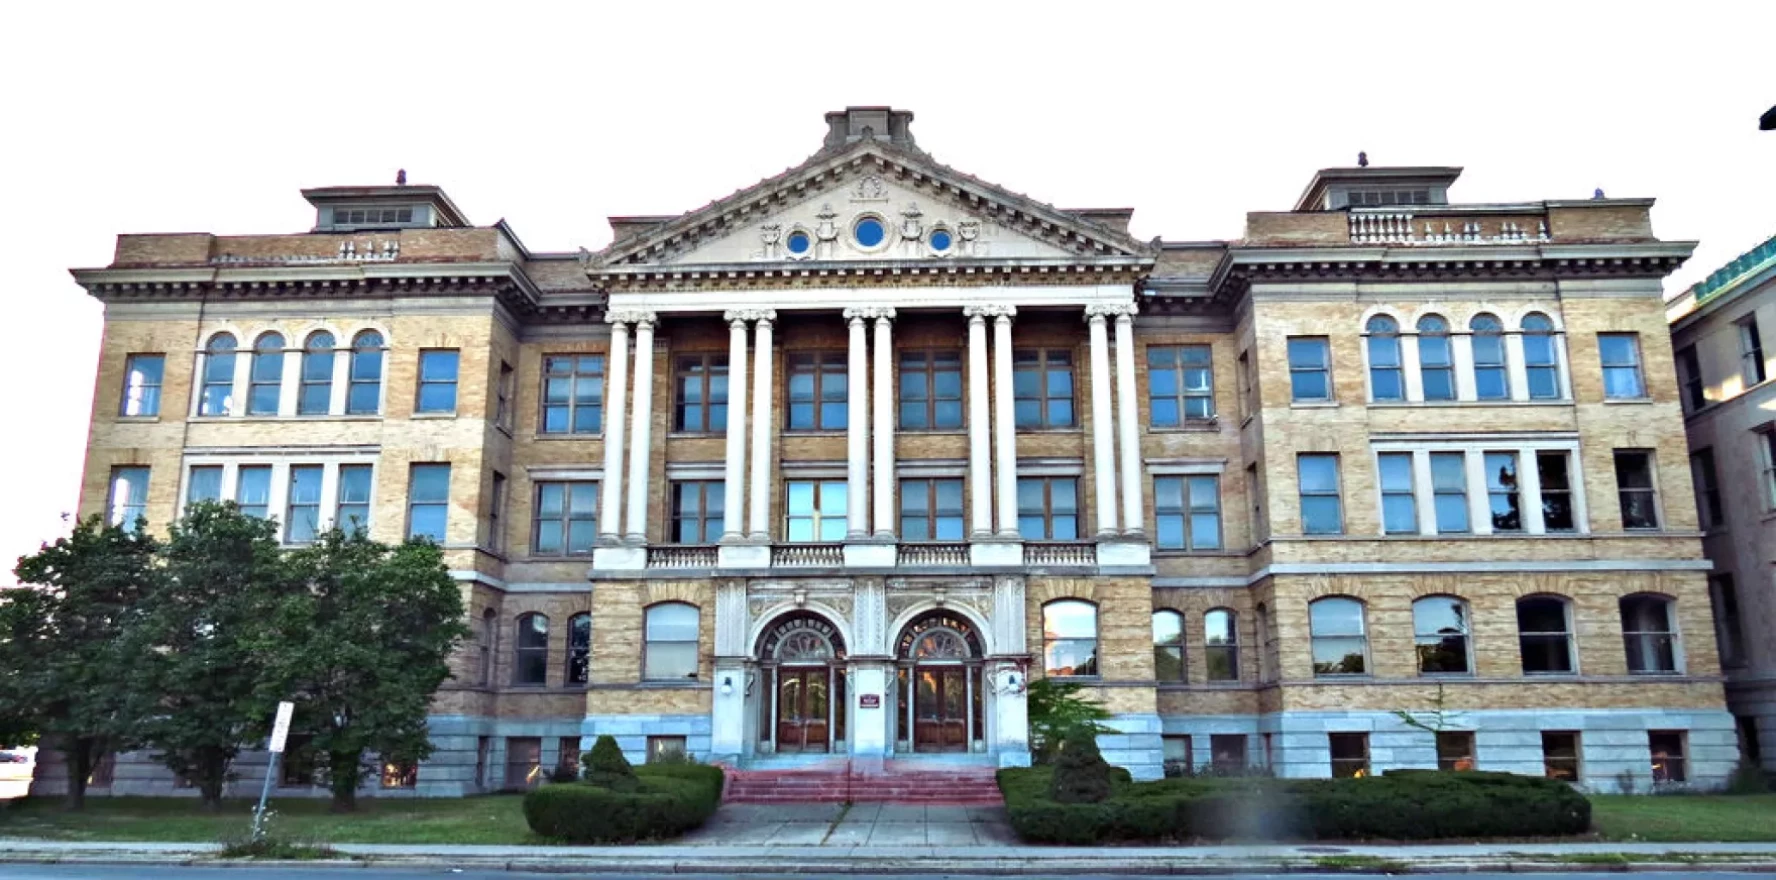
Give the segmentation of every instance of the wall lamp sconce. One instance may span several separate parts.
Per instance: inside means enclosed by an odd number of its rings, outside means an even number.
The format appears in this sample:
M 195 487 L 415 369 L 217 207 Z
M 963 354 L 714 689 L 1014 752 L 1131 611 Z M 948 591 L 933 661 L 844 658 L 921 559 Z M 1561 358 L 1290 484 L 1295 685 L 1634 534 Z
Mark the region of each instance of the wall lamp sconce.
M 732 675 L 723 677 L 720 689 L 721 694 L 725 696 L 730 695 L 733 691 Z

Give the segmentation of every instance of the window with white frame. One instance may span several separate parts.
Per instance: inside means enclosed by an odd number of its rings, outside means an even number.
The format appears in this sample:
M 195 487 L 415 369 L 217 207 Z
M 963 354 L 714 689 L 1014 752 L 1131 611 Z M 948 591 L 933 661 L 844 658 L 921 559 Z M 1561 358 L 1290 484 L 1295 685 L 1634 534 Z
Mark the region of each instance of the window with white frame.
M 224 469 L 223 465 L 200 465 L 192 467 L 188 470 L 185 502 L 187 506 L 202 502 L 217 502 L 222 500 Z
M 1431 452 L 1430 467 L 1436 530 L 1440 534 L 1471 532 L 1467 492 L 1466 455 L 1462 452 Z
M 1742 376 L 1745 387 L 1749 387 L 1763 382 L 1766 376 L 1764 356 L 1756 315 L 1750 315 L 1737 322 L 1742 368 Z
M 1473 448 L 1455 441 L 1407 445 L 1390 442 L 1376 448 L 1383 534 L 1538 534 L 1576 531 L 1576 495 L 1569 478 L 1571 450 L 1528 447 L 1502 450 Z M 1521 468 L 1534 465 L 1538 480 L 1525 477 Z M 1428 486 L 1421 487 L 1420 480 L 1428 479 Z M 1473 493 L 1485 492 L 1483 501 Z
M 667 602 L 648 607 L 644 613 L 644 637 L 643 680 L 694 680 L 698 677 L 700 612 L 697 606 L 678 602 Z
M 899 526 L 901 539 L 910 542 L 933 541 L 961 541 L 965 538 L 963 515 L 963 480 L 959 478 L 904 478 L 899 481 L 899 497 L 900 505 Z
M 112 469 L 107 502 L 107 523 L 133 530 L 140 519 L 145 517 L 150 468 L 143 466 L 119 466 Z
M 201 416 L 227 416 L 234 411 L 233 388 L 234 384 L 237 343 L 234 336 L 228 333 L 218 333 L 209 340 L 204 353 L 197 414 Z
M 374 415 L 380 412 L 381 384 L 383 371 L 384 343 L 383 337 L 374 330 L 360 331 L 354 338 L 349 364 L 346 413 L 352 415 Z
M 1646 397 L 1646 388 L 1641 367 L 1641 357 L 1637 333 L 1599 333 L 1598 338 L 1605 400 L 1642 399 Z
M 830 542 L 843 540 L 847 530 L 847 484 L 845 480 L 791 480 L 786 483 L 785 540 L 792 542 Z
M 243 514 L 264 518 L 270 515 L 270 496 L 272 481 L 272 465 L 242 465 L 237 470 L 235 500 Z
M 1163 682 L 1182 683 L 1186 679 L 1184 617 L 1179 612 L 1169 609 L 1161 609 L 1152 612 L 1152 632 L 1156 680 Z
M 1182 345 L 1178 346 L 1148 346 L 1147 351 L 1149 374 L 1150 426 L 1154 428 L 1178 427 L 1188 422 L 1208 420 L 1215 415 L 1210 345 Z
M 1383 531 L 1387 534 L 1418 534 L 1417 504 L 1412 452 L 1383 452 L 1378 454 L 1378 468 L 1382 505 Z
M 448 518 L 451 465 L 447 463 L 416 463 L 411 465 L 408 504 L 408 525 L 407 534 L 409 538 L 427 538 L 440 544 L 445 541 Z
M 1522 340 L 1528 395 L 1531 400 L 1559 399 L 1562 395 L 1559 359 L 1554 325 L 1551 319 L 1540 313 L 1530 313 L 1521 320 Z
M 1393 318 L 1383 315 L 1377 315 L 1370 318 L 1366 325 L 1367 338 L 1366 343 L 1369 362 L 1371 399 L 1375 401 L 1402 401 L 1406 398 L 1402 356 L 1398 324 Z
M 1222 546 L 1218 478 L 1212 475 L 1155 476 L 1155 546 L 1162 550 L 1217 550 Z
M 372 482 L 372 464 L 342 464 L 339 468 L 335 510 L 333 524 L 348 533 L 359 530 L 368 531 L 370 523 L 370 498 Z
M 1507 365 L 1508 361 L 1502 322 L 1492 314 L 1483 313 L 1473 317 L 1469 323 L 1471 348 L 1473 356 L 1475 398 L 1481 400 L 1505 400 L 1510 398 L 1511 390 Z
M 425 414 L 446 414 L 455 412 L 457 402 L 459 359 L 459 351 L 454 349 L 423 350 L 419 353 L 418 390 L 415 412 Z
M 561 556 L 591 554 L 596 539 L 599 484 L 595 482 L 543 481 L 537 483 L 537 497 L 532 534 L 532 554 L 538 556 Z
M 267 332 L 259 336 L 255 343 L 250 367 L 247 415 L 276 415 L 280 408 L 285 344 L 283 335 L 275 332 Z
M 1297 402 L 1329 402 L 1333 400 L 1333 389 L 1330 376 L 1331 366 L 1329 341 L 1327 337 L 1290 337 L 1287 341 L 1287 355 L 1290 372 L 1292 401 Z
M 1565 451 L 1536 451 L 1536 458 L 1543 526 L 1546 532 L 1571 532 L 1577 529 L 1570 454 Z
M 1303 534 L 1343 534 L 1343 528 L 1338 456 L 1332 453 L 1299 453 L 1297 457 L 1301 523 Z
M 1491 525 L 1493 533 L 1524 531 L 1518 474 L 1518 456 L 1516 452 L 1506 451 L 1488 451 L 1483 454 L 1483 464 L 1486 476 Z
M 296 412 L 300 415 L 323 415 L 330 412 L 335 361 L 335 338 L 331 333 L 324 331 L 315 331 L 308 336 L 300 360 L 299 373 L 300 377 Z
M 292 544 L 304 544 L 313 542 L 320 531 L 321 515 L 321 497 L 324 467 L 318 464 L 303 464 L 289 466 L 289 478 L 286 496 L 285 527 L 285 542 Z
M 163 354 L 143 354 L 128 354 L 125 365 L 125 381 L 119 409 L 119 415 L 131 417 L 147 417 L 159 415 L 165 358 Z
M 605 378 L 605 357 L 601 354 L 563 355 L 544 356 L 543 401 L 540 432 L 547 434 L 597 434 L 601 431 Z M 697 388 L 699 395 L 703 389 L 700 384 Z
M 1217 608 L 1206 612 L 1203 617 L 1205 634 L 1204 663 L 1207 680 L 1211 682 L 1239 681 L 1239 644 L 1236 612 L 1229 609 Z
M 1456 399 L 1456 387 L 1454 373 L 1453 349 L 1447 321 L 1439 315 L 1424 315 L 1417 324 L 1420 373 L 1424 401 L 1446 401 Z
M 1314 675 L 1319 676 L 1360 675 L 1367 672 L 1368 642 L 1366 632 L 1364 603 L 1358 599 L 1342 596 L 1318 598 L 1309 604 L 1311 653 Z
M 1044 672 L 1050 676 L 1095 676 L 1099 674 L 1098 659 L 1098 608 L 1094 603 L 1076 599 L 1063 599 L 1047 603 L 1042 609 Z
M 1413 601 L 1412 608 L 1418 670 L 1421 675 L 1463 675 L 1471 673 L 1470 652 L 1470 615 L 1467 603 L 1455 596 L 1428 596 Z

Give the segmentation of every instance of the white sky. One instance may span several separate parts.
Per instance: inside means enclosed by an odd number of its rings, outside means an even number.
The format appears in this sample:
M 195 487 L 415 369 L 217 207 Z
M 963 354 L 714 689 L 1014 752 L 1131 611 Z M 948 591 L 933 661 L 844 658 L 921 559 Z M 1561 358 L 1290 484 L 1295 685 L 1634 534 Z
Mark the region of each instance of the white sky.
M 1246 210 L 1287 210 L 1316 168 L 1352 164 L 1360 149 L 1375 163 L 1464 165 L 1453 201 L 1588 198 L 1596 186 L 1612 196 L 1656 196 L 1655 231 L 1702 245 L 1667 287 L 1676 291 L 1776 232 L 1776 132 L 1757 132 L 1757 116 L 1776 102 L 1769 50 L 1776 3 L 1336 2 L 1310 4 L 1059 2 L 609 4 L 504 3 L 13 4 L 0 25 L 0 248 L 13 272 L 0 321 L 0 412 L 12 415 L 0 526 L 0 583 L 10 583 L 12 560 L 62 533 L 76 501 L 102 316 L 65 270 L 108 264 L 116 233 L 198 231 L 232 234 L 306 231 L 314 220 L 299 187 L 389 183 L 403 166 L 412 182 L 442 184 L 477 225 L 507 218 L 532 250 L 569 250 L 608 242 L 607 215 L 687 211 L 799 162 L 821 144 L 824 112 L 857 103 L 913 109 L 918 143 L 944 163 L 1061 207 L 1135 207 L 1134 234 L 1176 240 L 1238 238 Z

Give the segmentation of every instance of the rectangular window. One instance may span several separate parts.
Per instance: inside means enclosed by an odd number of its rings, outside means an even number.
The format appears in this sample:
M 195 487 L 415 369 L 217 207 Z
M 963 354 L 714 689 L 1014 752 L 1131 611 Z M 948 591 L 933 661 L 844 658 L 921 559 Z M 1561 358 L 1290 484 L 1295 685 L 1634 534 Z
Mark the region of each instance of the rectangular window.
M 709 433 L 726 431 L 728 421 L 729 379 L 729 359 L 727 354 L 684 355 L 675 360 L 676 371 L 674 382 L 674 431 L 692 433 Z
M 1027 541 L 1070 541 L 1079 539 L 1079 514 L 1077 500 L 1077 479 L 1070 477 L 1020 477 L 1017 481 L 1018 525 L 1020 536 Z
M 133 466 L 112 468 L 107 505 L 108 523 L 129 529 L 134 528 L 138 520 L 144 517 L 147 503 L 147 491 L 150 472 L 149 467 Z
M 910 542 L 927 541 L 961 541 L 965 539 L 963 513 L 963 480 L 946 478 L 924 479 L 900 480 L 900 512 L 899 527 L 901 540 Z
M 1268 538 L 1268 530 L 1264 512 L 1264 500 L 1260 490 L 1260 483 L 1255 463 L 1247 466 L 1245 480 L 1250 522 L 1251 540 L 1254 545 Z
M 1470 731 L 1437 731 L 1435 735 L 1438 769 L 1445 771 L 1460 771 L 1476 769 L 1475 734 Z
M 1561 451 L 1543 451 L 1535 453 L 1539 479 L 1544 527 L 1547 532 L 1571 532 L 1576 528 L 1568 453 Z
M 900 354 L 899 381 L 899 427 L 903 430 L 959 430 L 963 425 L 962 361 L 960 351 L 907 351 Z
M 381 773 L 381 788 L 386 789 L 408 789 L 415 788 L 417 784 L 418 768 L 417 763 L 410 761 L 386 761 L 382 764 Z
M 1641 399 L 1646 397 L 1637 333 L 1611 333 L 1598 335 L 1603 376 L 1605 399 Z
M 578 777 L 581 761 L 581 738 L 576 736 L 560 737 L 558 741 L 558 756 L 556 766 L 558 770 L 564 770 Z
M 1337 454 L 1317 453 L 1300 453 L 1298 457 L 1298 475 L 1302 529 L 1304 534 L 1342 535 L 1343 530 L 1338 459 Z
M 1521 510 L 1518 474 L 1518 457 L 1516 452 L 1486 452 L 1483 456 L 1489 501 L 1492 532 L 1520 532 L 1524 528 Z
M 1218 477 L 1206 476 L 1163 476 L 1155 478 L 1155 497 L 1156 545 L 1159 549 L 1184 550 L 1219 550 L 1222 545 Z
M 1369 752 L 1368 733 L 1328 733 L 1331 761 L 1332 778 L 1355 778 L 1369 776 Z
M 1181 346 L 1150 346 L 1147 350 L 1150 408 L 1150 428 L 1178 427 L 1188 421 L 1205 421 L 1215 416 L 1211 356 L 1211 347 L 1207 345 L 1185 345 Z
M 1162 745 L 1163 771 L 1166 776 L 1171 777 L 1183 776 L 1189 774 L 1193 768 L 1192 739 L 1186 735 L 1162 735 Z
M 1211 756 L 1211 766 L 1216 770 L 1226 773 L 1233 773 L 1243 770 L 1247 765 L 1247 736 L 1242 734 L 1212 734 L 1210 738 Z
M 1706 391 L 1697 353 L 1694 345 L 1689 345 L 1675 351 L 1675 364 L 1682 393 L 1682 402 L 1686 412 L 1696 412 L 1707 405 Z
M 1680 731 L 1649 731 L 1648 736 L 1653 783 L 1682 783 L 1687 781 L 1685 739 L 1684 733 Z
M 841 431 L 846 429 L 848 417 L 848 374 L 847 357 L 844 352 L 806 352 L 789 354 L 787 361 L 787 429 L 793 431 Z
M 312 736 L 300 734 L 290 734 L 287 740 L 280 767 L 279 786 L 288 788 L 309 787 L 315 784 L 315 758 L 310 746 Z
M 372 465 L 366 464 L 340 465 L 336 510 L 334 521 L 336 527 L 348 532 L 359 530 L 368 531 L 370 518 L 370 497 L 372 482 Z
M 527 789 L 540 783 L 542 779 L 541 764 L 541 737 L 508 737 L 507 742 L 507 756 L 504 788 L 509 789 Z
M 786 484 L 786 525 L 785 540 L 792 542 L 831 542 L 844 540 L 847 529 L 847 483 L 843 480 L 819 480 L 815 481 L 791 481 Z
M 1761 462 L 1764 509 L 1776 512 L 1776 431 L 1761 431 L 1759 443 Z
M 1018 429 L 1068 428 L 1075 426 L 1074 399 L 1074 378 L 1071 352 L 1063 350 L 1014 350 L 1014 390 L 1015 424 Z
M 1291 380 L 1292 400 L 1296 402 L 1314 402 L 1329 401 L 1333 400 L 1330 373 L 1329 340 L 1325 337 L 1290 337 L 1287 341 L 1287 353 Z
M 544 356 L 543 403 L 541 434 L 598 434 L 602 427 L 602 414 L 605 391 L 605 356 L 601 354 L 587 355 Z
M 1658 529 L 1659 524 L 1652 452 L 1639 450 L 1616 450 L 1613 456 L 1623 525 L 1624 529 Z
M 532 555 L 543 556 L 586 555 L 592 552 L 596 540 L 599 484 L 592 482 L 554 482 L 537 482 L 537 500 L 534 517 Z
M 724 502 L 725 480 L 701 480 L 697 481 L 679 481 L 672 483 L 672 541 L 681 544 L 712 544 L 719 541 L 725 529 Z
M 1740 666 L 1744 661 L 1741 651 L 1742 633 L 1739 606 L 1733 574 L 1721 573 L 1708 577 L 1717 635 L 1718 650 L 1722 664 L 1726 666 Z
M 1764 381 L 1766 377 L 1765 364 L 1761 343 L 1761 338 L 1755 315 L 1740 320 L 1737 324 L 1739 336 L 1742 365 L 1742 377 L 1746 387 L 1751 387 Z
M 682 758 L 686 753 L 686 736 L 647 736 L 647 744 L 646 763 L 655 763 Z
M 1575 783 L 1580 777 L 1580 758 L 1579 733 L 1572 731 L 1543 731 L 1541 735 L 1545 774 L 1549 778 Z
M 1382 515 L 1385 534 L 1416 534 L 1418 530 L 1414 481 L 1413 454 L 1408 452 L 1386 452 L 1378 454 L 1378 466 L 1382 499 Z
M 186 495 L 187 506 L 202 502 L 216 502 L 222 500 L 222 491 L 223 467 L 219 465 L 206 465 L 189 468 Z
M 125 371 L 125 381 L 120 404 L 120 415 L 138 417 L 157 416 L 159 412 L 164 371 L 164 354 L 131 354 L 126 358 Z
M 492 474 L 491 492 L 489 501 L 487 546 L 496 552 L 503 551 L 505 546 L 504 517 L 503 513 L 508 491 L 507 476 L 495 470 Z
M 271 484 L 272 468 L 268 465 L 260 465 L 246 466 L 242 465 L 237 471 L 236 502 L 243 514 L 263 518 L 269 516 L 269 495 Z
M 454 413 L 456 409 L 459 354 L 457 350 L 422 350 L 419 354 L 419 383 L 416 413 Z
M 1431 479 L 1434 499 L 1435 520 L 1438 533 L 1468 533 L 1471 529 L 1467 496 L 1467 478 L 1464 452 L 1432 452 L 1430 456 Z
M 449 501 L 450 465 L 442 463 L 411 464 L 408 510 L 408 522 L 407 537 L 412 538 L 428 538 L 434 542 L 443 543 L 446 535 Z
M 516 389 L 516 372 L 511 365 L 501 361 L 497 390 L 495 425 L 508 431 L 513 430 L 514 413 L 513 400 Z
M 324 469 L 322 465 L 292 465 L 289 469 L 289 482 L 285 522 L 286 528 L 285 542 L 292 544 L 305 544 L 313 542 L 319 532 L 320 512 L 320 498 Z
M 1696 450 L 1691 456 L 1691 468 L 1698 504 L 1700 524 L 1703 529 L 1721 528 L 1725 526 L 1721 494 L 1711 448 Z
M 1256 392 L 1256 386 L 1253 379 L 1249 352 L 1243 351 L 1238 355 L 1237 368 L 1238 391 L 1240 404 L 1240 413 L 1242 420 L 1250 417 L 1255 414 L 1257 409 Z

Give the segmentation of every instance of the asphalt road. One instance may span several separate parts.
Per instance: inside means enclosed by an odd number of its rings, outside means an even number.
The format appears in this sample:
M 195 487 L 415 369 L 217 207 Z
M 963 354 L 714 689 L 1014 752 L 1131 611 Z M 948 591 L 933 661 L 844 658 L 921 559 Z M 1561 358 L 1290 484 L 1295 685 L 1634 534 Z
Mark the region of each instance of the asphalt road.
M 246 876 L 256 880 L 445 880 L 561 880 L 573 877 L 597 877 L 604 880 L 728 880 L 727 875 L 583 874 L 538 874 L 480 870 L 455 872 L 448 869 L 247 867 L 240 865 L 213 867 L 184 867 L 45 865 L 6 865 L 0 872 L 8 880 L 221 880 Z M 1491 874 L 1413 874 L 1424 880 L 1524 880 L 1529 877 L 1550 880 L 1620 880 L 1621 873 Z M 1744 874 L 1699 871 L 1636 874 L 1640 877 L 1685 880 L 1704 878 L 1711 880 L 1743 880 Z M 1125 880 L 1129 875 L 1045 875 L 1060 880 Z M 963 875 L 893 875 L 892 880 L 962 880 Z M 1291 874 L 1288 880 L 1352 880 L 1353 874 L 1323 875 Z M 795 875 L 747 875 L 749 880 L 808 880 L 809 874 Z M 1023 875 L 1034 880 L 1042 880 L 1034 875 Z

